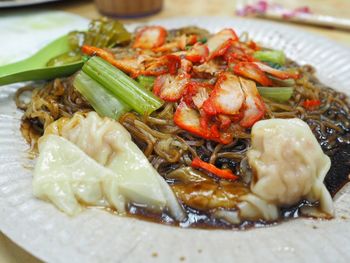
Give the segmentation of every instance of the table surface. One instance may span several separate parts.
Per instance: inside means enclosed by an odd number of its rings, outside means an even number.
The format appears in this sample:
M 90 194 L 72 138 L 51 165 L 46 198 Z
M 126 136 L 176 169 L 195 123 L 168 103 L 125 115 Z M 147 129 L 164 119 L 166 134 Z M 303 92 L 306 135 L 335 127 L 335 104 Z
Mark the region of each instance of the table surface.
M 231 0 L 190 0 L 165 0 L 163 10 L 159 13 L 151 17 L 140 19 L 122 20 L 127 23 L 134 22 L 146 21 L 150 19 L 156 19 L 173 17 L 178 16 L 196 16 L 213 15 L 234 16 L 234 10 L 237 1 Z M 88 18 L 95 18 L 100 16 L 93 2 L 89 0 L 79 0 L 71 1 L 66 0 L 64 1 L 26 8 L 21 8 L 1 10 L 0 14 L 15 12 L 19 10 L 33 10 L 41 8 L 50 9 L 61 10 L 81 15 Z M 350 0 L 292 0 L 287 3 L 296 6 L 310 6 L 314 13 L 350 18 Z M 40 261 L 22 249 L 0 232 L 0 262 L 22 262 L 31 263 Z M 321 28 L 304 25 L 298 25 L 294 24 L 295 27 L 324 36 L 344 45 L 350 47 L 350 32 L 342 31 L 326 28 Z M 284 2 L 277 0 L 273 2 Z

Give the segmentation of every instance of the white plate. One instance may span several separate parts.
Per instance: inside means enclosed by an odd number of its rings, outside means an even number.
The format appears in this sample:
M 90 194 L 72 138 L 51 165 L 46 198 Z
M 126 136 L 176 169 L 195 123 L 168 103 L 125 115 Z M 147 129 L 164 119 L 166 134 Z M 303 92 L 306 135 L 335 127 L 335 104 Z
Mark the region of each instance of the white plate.
M 1 0 L 0 3 L 0 8 L 20 7 L 23 6 L 35 5 L 40 4 L 53 2 L 57 1 L 61 1 L 59 0 Z
M 74 218 L 69 218 L 49 204 L 35 199 L 31 193 L 31 171 L 25 168 L 32 163 L 26 159 L 26 151 L 28 147 L 21 137 L 19 130 L 20 120 L 22 113 L 16 109 L 12 100 L 14 92 L 19 84 L 0 88 L 0 229 L 13 240 L 41 259 L 52 262 L 231 262 L 350 262 L 350 189 L 344 189 L 335 202 L 337 216 L 335 220 L 325 221 L 306 219 L 291 220 L 275 226 L 243 231 L 184 229 L 115 216 L 103 211 L 95 210 L 88 210 Z M 197 25 L 215 31 L 225 27 L 233 27 L 237 32 L 248 31 L 254 39 L 268 46 L 285 51 L 288 56 L 302 64 L 309 63 L 317 67 L 319 78 L 327 84 L 350 94 L 350 50 L 331 41 L 301 31 L 292 27 L 266 22 L 227 18 L 182 18 L 151 22 L 171 28 L 188 25 Z

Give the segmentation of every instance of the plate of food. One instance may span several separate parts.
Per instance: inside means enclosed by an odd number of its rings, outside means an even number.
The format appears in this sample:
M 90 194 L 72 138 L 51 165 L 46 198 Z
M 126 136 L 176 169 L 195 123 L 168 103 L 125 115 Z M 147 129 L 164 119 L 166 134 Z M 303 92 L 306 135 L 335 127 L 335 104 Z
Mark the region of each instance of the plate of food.
M 20 245 L 43 260 L 57 262 L 165 262 L 239 261 L 254 262 L 262 258 L 272 262 L 348 261 L 350 211 L 349 165 L 350 147 L 349 81 L 348 77 L 350 50 L 326 39 L 279 24 L 245 19 L 207 17 L 203 18 L 175 18 L 125 26 L 119 22 L 102 19 L 91 21 L 87 29 L 73 31 L 59 38 L 34 55 L 37 59 L 2 67 L 0 116 L 0 229 Z

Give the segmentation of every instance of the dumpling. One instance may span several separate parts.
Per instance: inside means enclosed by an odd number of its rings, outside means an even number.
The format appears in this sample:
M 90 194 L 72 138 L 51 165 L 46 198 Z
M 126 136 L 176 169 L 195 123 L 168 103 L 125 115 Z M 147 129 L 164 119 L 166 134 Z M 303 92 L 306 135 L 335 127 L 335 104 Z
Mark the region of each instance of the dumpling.
M 324 179 L 330 167 L 330 158 L 325 155 L 308 125 L 301 120 L 296 119 L 277 119 L 263 120 L 256 123 L 252 129 L 252 145 L 247 154 L 249 164 L 253 171 L 253 177 L 250 188 L 253 194 L 265 201 L 279 207 L 292 205 L 304 199 L 314 202 L 319 202 L 319 210 L 329 216 L 333 216 L 334 212 L 332 199 L 323 182 Z
M 239 223 L 245 220 L 250 220 L 254 221 L 262 219 L 268 221 L 273 221 L 278 219 L 279 213 L 279 208 L 296 204 L 302 200 L 308 200 L 313 203 L 315 203 L 315 207 L 303 207 L 301 211 L 304 214 L 320 217 L 333 217 L 334 211 L 332 199 L 328 191 L 323 183 L 323 181 L 330 167 L 330 158 L 324 154 L 321 148 L 308 125 L 300 119 L 271 119 L 259 121 L 253 125 L 251 135 L 252 133 L 251 148 L 247 151 L 248 163 L 252 170 L 253 177 L 250 183 L 250 193 L 241 196 L 236 211 L 220 211 L 215 214 L 217 217 L 233 223 Z
M 112 171 L 99 164 L 88 156 L 74 144 L 63 138 L 55 135 L 49 135 L 42 138 L 39 147 L 40 154 L 37 161 L 34 172 L 33 185 L 33 194 L 37 197 L 51 202 L 62 211 L 70 215 L 75 215 L 82 211 L 82 207 L 78 200 L 86 205 L 99 206 L 110 206 L 104 196 L 113 194 L 106 193 L 103 182 L 111 179 L 116 176 Z M 123 202 L 123 198 L 114 191 L 115 198 L 110 201 L 118 201 L 111 205 L 117 207 Z
M 94 111 L 87 114 L 76 113 L 72 118 L 62 118 L 48 126 L 45 131 L 43 138 L 51 134 L 62 136 L 76 145 L 89 156 L 103 166 L 114 173 L 115 177 L 108 177 L 106 182 L 105 193 L 106 197 L 118 210 L 118 212 L 123 213 L 127 204 L 131 203 L 143 205 L 148 209 L 158 212 L 167 209 L 174 218 L 180 221 L 186 217 L 173 192 L 165 181 L 152 166 L 139 148 L 132 141 L 130 135 L 120 123 L 108 118 L 101 118 Z M 43 142 L 41 138 L 39 145 Z

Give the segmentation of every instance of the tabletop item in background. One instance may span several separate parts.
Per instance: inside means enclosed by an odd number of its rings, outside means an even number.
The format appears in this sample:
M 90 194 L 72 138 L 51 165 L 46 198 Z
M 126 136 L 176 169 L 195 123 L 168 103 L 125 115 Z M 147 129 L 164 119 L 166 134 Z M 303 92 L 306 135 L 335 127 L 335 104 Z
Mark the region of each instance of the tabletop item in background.
M 17 7 L 33 5 L 42 4 L 52 2 L 59 1 L 61 0 L 0 0 L 0 8 L 6 8 Z
M 350 30 L 350 20 L 345 18 L 336 17 L 317 14 L 313 13 L 310 7 L 306 6 L 302 6 L 294 8 L 289 8 L 280 4 L 275 3 L 271 1 L 261 0 L 258 1 L 254 0 L 241 0 L 237 2 L 236 14 L 239 16 L 256 16 L 276 20 L 280 20 L 292 22 L 309 24 L 313 25 L 331 27 L 341 29 Z
M 0 66 L 0 85 L 3 85 L 22 81 L 50 79 L 60 77 L 67 76 L 75 72 L 81 68 L 83 63 L 79 44 L 82 40 L 84 44 L 88 44 L 104 48 L 108 48 L 112 44 L 121 44 L 130 41 L 130 35 L 119 21 L 113 21 L 103 17 L 94 21 L 91 25 L 88 31 L 73 31 L 49 43 L 32 56 L 20 61 L 8 65 Z
M 163 4 L 163 0 L 127 0 L 129 1 L 121 0 L 95 0 L 95 4 L 100 12 L 105 15 L 119 17 L 128 18 L 132 18 L 146 16 L 154 14 L 158 12 L 162 9 Z
M 48 62 L 50 59 L 62 54 L 63 53 L 73 53 L 70 51 L 69 38 L 67 34 L 51 42 L 32 56 L 25 59 L 8 65 L 0 66 L 0 85 L 10 84 L 11 83 L 23 81 L 33 80 L 52 79 L 52 78 L 70 75 L 80 69 L 83 64 L 83 60 L 68 61 L 64 64 L 49 66 Z

